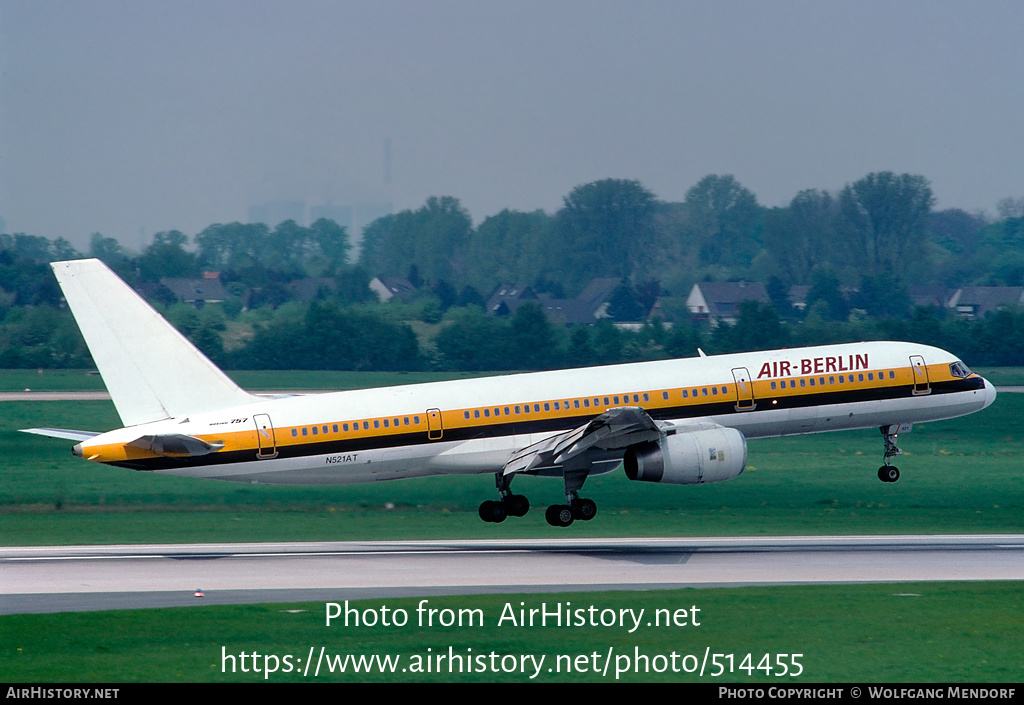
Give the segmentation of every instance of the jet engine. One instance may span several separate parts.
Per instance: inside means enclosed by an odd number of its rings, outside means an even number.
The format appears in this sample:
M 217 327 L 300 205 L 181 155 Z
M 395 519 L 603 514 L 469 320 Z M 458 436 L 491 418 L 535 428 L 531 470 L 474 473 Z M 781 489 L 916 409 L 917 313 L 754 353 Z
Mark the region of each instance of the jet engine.
M 744 469 L 747 456 L 746 441 L 742 433 L 735 429 L 710 424 L 704 428 L 680 430 L 671 435 L 666 435 L 657 441 L 643 443 L 628 447 L 625 453 L 623 463 L 627 477 L 631 480 L 672 484 L 698 484 L 724 481 L 738 476 Z

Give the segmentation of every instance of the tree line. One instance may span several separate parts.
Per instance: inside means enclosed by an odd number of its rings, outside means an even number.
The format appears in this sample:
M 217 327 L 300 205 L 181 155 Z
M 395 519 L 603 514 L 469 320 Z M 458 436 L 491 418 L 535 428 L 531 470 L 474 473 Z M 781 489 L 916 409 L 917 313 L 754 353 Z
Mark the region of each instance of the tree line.
M 936 212 L 929 183 L 921 176 L 880 172 L 847 185 L 837 195 L 817 190 L 802 191 L 785 207 L 767 208 L 731 176 L 707 176 L 688 190 L 682 203 L 661 202 L 638 181 L 607 179 L 575 187 L 555 213 L 503 210 L 476 225 L 455 197 L 431 197 L 421 207 L 382 217 L 365 228 L 359 258 L 352 263 L 349 232 L 324 218 L 307 227 L 288 220 L 272 228 L 264 224 L 213 224 L 191 238 L 177 230 L 160 233 L 138 254 L 96 232 L 86 253 L 78 253 L 68 242 L 24 234 L 0 234 L 0 367 L 83 367 L 91 361 L 46 263 L 85 255 L 98 257 L 156 302 L 161 311 L 215 361 L 226 367 L 370 369 L 538 369 L 692 355 L 698 346 L 711 353 L 779 346 L 883 338 L 915 339 L 956 351 L 970 364 L 1024 364 L 1024 324 L 1018 311 L 1001 311 L 985 320 L 967 321 L 937 309 L 914 310 L 907 292 L 910 285 L 1021 285 L 1024 281 L 1024 198 L 1001 201 L 997 219 L 954 209 Z M 745 305 L 735 326 L 693 327 L 686 310 L 666 308 L 665 318 L 624 331 L 608 322 L 592 326 L 554 327 L 535 304 L 522 306 L 509 319 L 484 315 L 485 295 L 500 283 L 518 283 L 558 298 L 572 297 L 596 276 L 617 276 L 625 281 L 608 308 L 617 320 L 641 320 L 659 294 L 685 295 L 694 281 L 742 279 L 766 281 L 773 305 Z M 219 272 L 232 301 L 200 310 L 178 303 L 158 286 L 161 277 L 195 277 L 210 269 Z M 372 275 L 406 276 L 420 289 L 404 303 L 378 304 L 367 285 Z M 313 302 L 297 301 L 293 281 L 310 277 L 331 282 Z M 791 284 L 809 284 L 806 310 L 793 311 L 786 296 Z

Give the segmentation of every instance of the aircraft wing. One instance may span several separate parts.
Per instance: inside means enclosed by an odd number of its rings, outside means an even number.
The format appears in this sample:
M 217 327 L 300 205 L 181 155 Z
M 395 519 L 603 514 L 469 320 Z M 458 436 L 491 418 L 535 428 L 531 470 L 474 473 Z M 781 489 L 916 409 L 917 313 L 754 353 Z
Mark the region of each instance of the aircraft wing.
M 657 440 L 663 432 L 663 428 L 642 409 L 637 407 L 619 407 L 602 413 L 583 426 L 550 437 L 519 450 L 504 465 L 502 473 L 506 475 L 531 471 L 538 468 L 562 465 L 592 449 L 605 451 L 624 449 L 633 444 Z
M 53 438 L 77 441 L 79 442 L 84 441 L 99 435 L 99 432 L 95 432 L 75 430 L 50 428 L 33 428 L 29 429 L 18 429 L 22 432 Z

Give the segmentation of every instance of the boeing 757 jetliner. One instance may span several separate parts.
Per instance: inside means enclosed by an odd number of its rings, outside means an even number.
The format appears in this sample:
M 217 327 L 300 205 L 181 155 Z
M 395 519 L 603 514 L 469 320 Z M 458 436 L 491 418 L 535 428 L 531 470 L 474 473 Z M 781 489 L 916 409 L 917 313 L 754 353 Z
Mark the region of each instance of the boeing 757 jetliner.
M 244 392 L 100 261 L 94 259 L 52 263 L 56 276 L 125 427 L 101 433 L 58 429 L 26 429 L 30 433 L 76 441 L 73 454 L 88 460 L 142 471 L 246 482 L 297 484 L 355 483 L 448 474 L 494 473 L 499 498 L 481 503 L 480 518 L 493 523 L 528 512 L 529 501 L 509 488 L 519 474 L 562 477 L 566 502 L 549 506 L 545 518 L 554 527 L 594 518 L 598 505 L 578 494 L 589 475 L 612 471 L 622 464 L 629 480 L 670 484 L 695 484 L 723 481 L 740 475 L 747 461 L 746 438 L 877 427 L 885 444 L 879 479 L 894 483 L 901 473 L 890 461 L 900 453 L 896 435 L 913 424 L 965 415 L 989 406 L 996 396 L 993 386 L 943 349 L 905 342 L 868 342 L 584 368 L 313 395 L 263 398 Z

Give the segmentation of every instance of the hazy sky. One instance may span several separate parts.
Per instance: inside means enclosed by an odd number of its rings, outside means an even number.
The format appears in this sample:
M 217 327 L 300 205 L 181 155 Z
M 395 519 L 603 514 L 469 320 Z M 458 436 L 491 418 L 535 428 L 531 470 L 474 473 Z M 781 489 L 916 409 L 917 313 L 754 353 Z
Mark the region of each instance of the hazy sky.
M 874 170 L 918 173 L 930 179 L 940 207 L 992 211 L 999 198 L 1024 196 L 1024 2 L 875 1 L 752 1 L 382 0 L 314 2 L 0 0 L 0 211 L 9 231 L 67 238 L 83 248 L 94 230 L 138 248 L 140 235 L 177 227 L 191 236 L 210 223 L 246 219 L 248 206 L 268 200 L 304 200 L 309 204 L 391 201 L 397 209 L 418 207 L 430 195 L 456 195 L 477 222 L 505 208 L 555 211 L 572 187 L 606 177 L 638 179 L 663 200 L 678 200 L 707 173 L 732 174 L 766 205 L 783 205 L 804 188 L 836 190 Z M 385 184 L 385 144 L 391 141 L 391 185 Z

